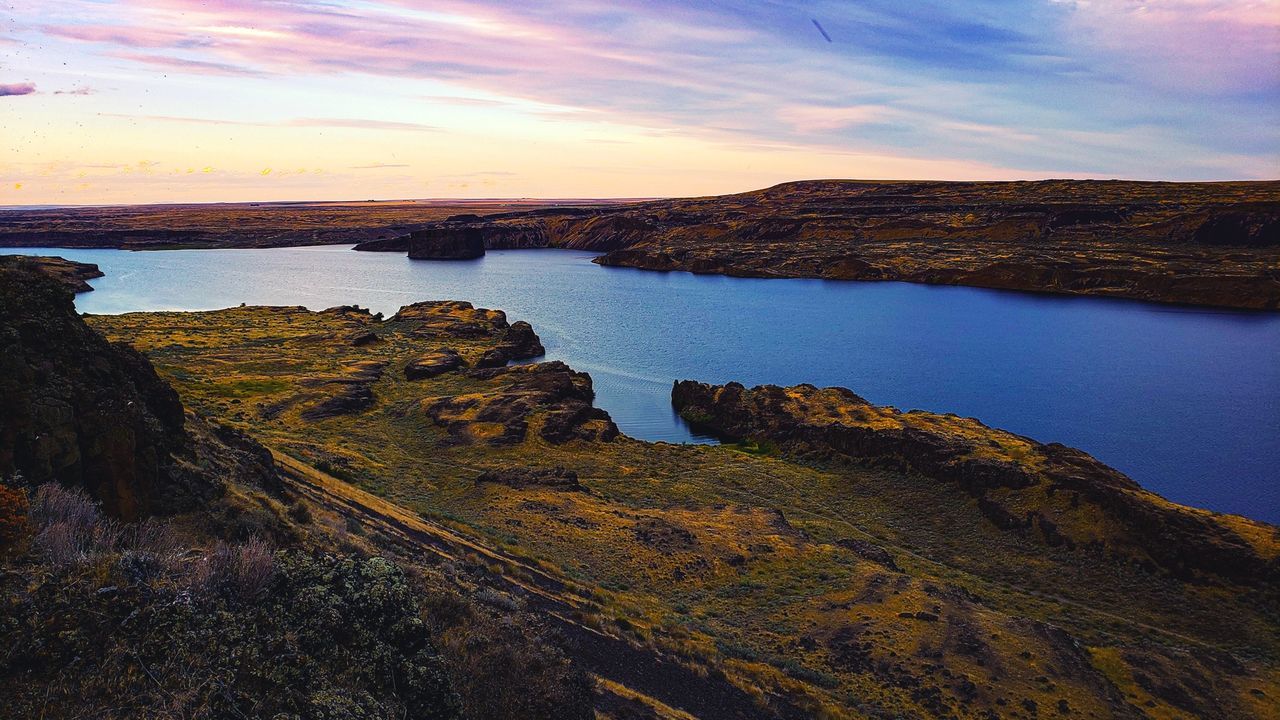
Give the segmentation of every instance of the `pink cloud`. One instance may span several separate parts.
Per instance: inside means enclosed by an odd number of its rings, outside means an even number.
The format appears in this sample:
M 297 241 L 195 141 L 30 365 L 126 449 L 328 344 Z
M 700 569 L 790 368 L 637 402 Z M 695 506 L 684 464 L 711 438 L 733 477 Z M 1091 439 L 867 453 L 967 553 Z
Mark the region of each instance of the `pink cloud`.
M 549 108 L 598 110 L 593 118 L 735 142 L 793 143 L 807 147 L 965 159 L 1018 166 L 1111 169 L 1152 167 L 1150 158 L 1173 145 L 1134 126 L 1133 114 L 1146 104 L 1193 147 L 1225 146 L 1225 115 L 1203 118 L 1206 96 L 1273 92 L 1280 84 L 1280 15 L 1273 0 L 1052 0 L 1054 10 L 993 20 L 992 35 L 1017 37 L 1016 48 L 993 42 L 974 50 L 991 62 L 973 62 L 973 73 L 919 71 L 917 55 L 895 56 L 874 44 L 822 43 L 797 0 L 724 7 L 659 0 L 578 0 L 568 3 L 373 0 L 348 8 L 341 2 L 209 0 L 121 0 L 112 4 L 66 0 L 64 18 L 43 19 L 46 34 L 103 47 L 92 51 L 180 73 L 308 79 L 365 75 L 463 83 L 467 93 L 512 98 L 511 107 L 527 113 L 531 101 Z M 850 28 L 875 15 L 914 23 L 945 40 L 972 1 L 940 4 L 936 19 L 872 7 L 843 13 Z M 1126 156 L 1069 142 L 1067 131 L 1113 128 L 1130 140 Z M 1234 141 L 1243 153 L 1275 145 L 1266 122 L 1253 121 L 1249 137 Z M 501 107 L 504 102 L 440 95 L 432 103 Z M 360 125 L 332 125 L 328 126 L 422 130 L 415 124 L 362 120 Z M 842 19 L 835 9 L 823 24 L 834 32 Z M 1270 117 L 1253 103 L 1242 116 Z M 1091 103 L 1089 91 L 1116 99 Z M 990 83 L 992 66 L 1006 74 Z M 1054 108 L 1046 98 L 1076 105 Z
M 1079 43 L 1121 61 L 1126 69 L 1161 87 L 1207 92 L 1241 92 L 1280 88 L 1280 5 L 1273 0 L 1189 0 L 1086 2 L 1079 0 L 1057 0 L 1071 9 L 1070 24 Z
M 110 55 L 117 58 L 164 68 L 181 72 L 188 72 L 194 74 L 208 74 L 238 76 L 255 76 L 264 74 L 259 71 L 242 66 L 226 63 L 195 60 L 172 56 L 122 52 L 110 53 Z
M 892 109 L 879 105 L 829 106 L 796 105 L 780 108 L 777 114 L 779 118 L 792 126 L 799 132 L 822 132 L 854 126 L 883 119 L 892 114 Z
M 84 42 L 98 43 L 133 48 L 171 48 L 198 45 L 197 39 L 182 30 L 154 29 L 114 25 L 72 25 L 66 26 L 46 25 L 42 29 L 46 34 L 56 37 Z
M 0 97 L 11 96 L 20 96 L 32 94 L 36 92 L 36 86 L 32 83 L 12 83 L 10 84 L 0 84 Z

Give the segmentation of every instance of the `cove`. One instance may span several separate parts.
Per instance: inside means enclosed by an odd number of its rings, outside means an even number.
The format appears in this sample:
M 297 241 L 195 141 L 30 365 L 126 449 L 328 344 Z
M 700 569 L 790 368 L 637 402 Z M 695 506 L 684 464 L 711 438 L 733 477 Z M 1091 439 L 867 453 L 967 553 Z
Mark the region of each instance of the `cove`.
M 974 416 L 989 425 L 1081 448 L 1176 502 L 1280 523 L 1280 315 L 1164 306 L 1130 301 L 880 282 L 745 279 L 600 267 L 590 262 L 595 253 L 558 250 L 490 251 L 483 259 L 461 262 L 413 261 L 398 253 L 353 253 L 347 245 L 257 250 L 188 250 L 149 252 L 48 248 L 0 249 L 0 253 L 50 254 L 98 264 L 107 276 L 91 281 L 96 291 L 77 296 L 77 308 L 86 313 L 215 309 L 239 304 L 302 305 L 312 309 L 355 303 L 389 315 L 405 303 L 433 299 L 467 300 L 531 322 L 553 358 L 592 374 L 600 406 L 632 437 L 653 441 L 702 442 L 669 408 L 672 380 L 846 386 L 874 403 Z

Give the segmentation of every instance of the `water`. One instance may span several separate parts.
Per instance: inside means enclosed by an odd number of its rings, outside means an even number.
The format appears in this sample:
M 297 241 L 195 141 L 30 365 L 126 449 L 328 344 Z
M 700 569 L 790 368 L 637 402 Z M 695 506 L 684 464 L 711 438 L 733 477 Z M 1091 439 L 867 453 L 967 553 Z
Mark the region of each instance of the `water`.
M 699 441 L 671 410 L 668 393 L 673 379 L 846 386 L 875 403 L 961 414 L 1047 442 L 1056 441 L 1084 449 L 1160 494 L 1179 502 L 1280 523 L 1280 314 L 1196 310 L 1109 299 L 1057 297 L 957 287 L 805 280 L 759 280 L 607 268 L 590 263 L 591 253 L 568 251 L 496 251 L 474 262 L 411 261 L 399 254 L 350 252 L 346 247 L 145 252 L 57 249 L 2 251 L 57 255 L 99 264 L 107 276 L 92 282 L 97 291 L 78 296 L 78 307 L 89 314 L 164 309 L 213 309 L 246 303 L 303 305 L 315 309 L 355 303 L 389 315 L 402 305 L 426 299 L 463 299 L 532 322 L 553 358 L 593 375 L 600 405 L 610 412 L 624 432 L 646 440 Z

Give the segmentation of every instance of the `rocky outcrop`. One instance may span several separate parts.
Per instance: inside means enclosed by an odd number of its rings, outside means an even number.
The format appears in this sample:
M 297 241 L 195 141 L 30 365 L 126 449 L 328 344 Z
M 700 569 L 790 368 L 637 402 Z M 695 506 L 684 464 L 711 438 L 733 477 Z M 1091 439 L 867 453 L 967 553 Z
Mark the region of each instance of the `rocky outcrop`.
M 517 489 L 536 488 L 573 492 L 585 492 L 586 488 L 579 483 L 577 473 L 559 466 L 550 468 L 511 467 L 486 471 L 476 478 L 476 484 L 500 484 Z
M 105 276 L 96 264 L 68 260 L 60 257 L 44 256 L 0 255 L 0 267 L 11 267 L 32 269 L 42 272 L 58 281 L 74 293 L 88 292 L 94 290 L 86 281 Z
M 411 233 L 408 243 L 408 257 L 412 259 L 450 260 L 474 259 L 485 255 L 485 245 L 481 234 L 478 229 L 461 224 L 446 223 L 438 226 Z
M 592 406 L 594 395 L 589 374 L 574 371 L 561 361 L 465 371 L 468 378 L 486 381 L 491 389 L 464 395 L 424 400 L 422 406 L 427 417 L 447 430 L 454 444 L 483 442 L 494 445 L 509 445 L 523 442 L 536 419 L 540 438 L 552 444 L 561 444 L 575 440 L 596 441 L 611 441 L 620 434 L 607 412 Z
M 360 251 L 383 252 L 407 252 L 409 247 L 410 235 L 401 235 L 395 237 L 370 240 L 358 243 L 353 248 L 353 250 Z
M 184 426 L 184 412 L 175 392 L 157 377 L 148 360 L 128 346 L 109 343 L 83 323 L 74 310 L 71 295 L 59 281 L 31 268 L 0 267 L 0 397 L 0 475 L 18 473 L 29 483 L 55 481 L 85 487 L 111 513 L 129 518 L 157 510 L 182 488 L 169 487 L 165 467 L 171 454 L 183 449 L 188 441 Z
M 314 421 L 362 412 L 372 406 L 376 399 L 372 389 L 373 384 L 381 378 L 388 362 L 380 360 L 362 360 L 347 365 L 342 375 L 303 379 L 300 384 L 306 387 L 327 387 L 337 391 L 315 402 L 301 412 L 301 418 L 310 421 Z
M 148 359 L 127 345 L 107 342 L 77 315 L 65 284 L 28 265 L 0 266 L 0 432 L 0 476 L 20 475 L 25 483 L 57 482 L 86 489 L 112 515 L 128 519 L 144 515 L 188 509 L 221 493 L 224 481 L 243 478 L 269 489 L 276 483 L 273 461 L 261 446 L 229 429 L 211 431 L 198 422 L 194 435 L 176 392 L 158 377 Z
M 415 336 L 434 339 L 455 338 L 466 340 L 490 340 L 496 344 L 476 357 L 470 359 L 479 368 L 500 367 L 513 361 L 526 360 L 541 356 L 546 352 L 539 338 L 527 322 L 508 323 L 505 313 L 499 310 L 477 309 L 471 303 L 459 301 L 431 301 L 402 307 L 389 321 Z M 462 364 L 468 364 L 464 357 Z
M 545 349 L 529 323 L 522 321 L 515 321 L 505 332 L 501 343 L 496 347 L 485 352 L 477 362 L 476 366 L 482 368 L 500 367 L 514 361 L 531 359 L 545 354 Z
M 599 251 L 602 265 L 754 277 L 815 277 L 846 280 L 890 280 L 1057 293 L 1103 295 L 1156 301 L 1273 310 L 1280 307 L 1280 183 L 1170 183 L 1059 181 L 1003 183 L 871 182 L 833 180 L 796 182 L 738 195 L 655 201 L 623 205 L 534 210 L 439 223 L 426 233 L 466 232 L 478 236 L 485 248 L 567 248 Z
M 457 352 L 450 348 L 442 348 L 436 351 L 428 353 L 413 360 L 406 364 L 403 372 L 406 379 L 411 380 L 418 380 L 431 378 L 463 367 L 466 363 Z
M 1264 523 L 1178 506 L 1142 489 L 1128 477 L 1078 450 L 1056 444 L 1046 444 L 986 426 L 970 418 L 874 406 L 848 390 L 801 385 L 788 388 L 767 385 L 749 389 L 735 382 L 720 387 L 682 380 L 673 386 L 673 406 L 690 422 L 725 437 L 773 442 L 795 456 L 834 458 L 892 466 L 957 486 L 976 499 L 977 508 L 988 521 L 1003 529 L 1028 533 L 1050 545 L 1093 550 L 1161 567 L 1179 576 L 1209 575 L 1249 584 L 1280 579 L 1280 531 Z

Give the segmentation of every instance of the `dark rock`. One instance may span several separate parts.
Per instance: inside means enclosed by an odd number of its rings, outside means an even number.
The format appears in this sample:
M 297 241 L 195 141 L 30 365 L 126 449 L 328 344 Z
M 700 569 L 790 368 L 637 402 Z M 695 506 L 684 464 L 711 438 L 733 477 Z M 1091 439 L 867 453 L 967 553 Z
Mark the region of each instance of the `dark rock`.
M 372 406 L 375 401 L 375 397 L 370 386 L 362 383 L 355 383 L 347 386 L 338 393 L 315 404 L 301 412 L 301 417 L 306 420 L 313 421 L 344 415 L 359 413 Z
M 376 334 L 370 331 L 357 331 L 348 336 L 347 340 L 351 345 L 359 347 L 368 345 L 379 341 L 380 339 Z
M 1108 518 L 1108 536 L 1103 542 L 1106 552 L 1141 563 L 1152 562 L 1183 578 L 1202 572 L 1250 585 L 1280 578 L 1280 560 L 1262 557 L 1244 536 L 1217 516 L 1175 505 L 1142 490 L 1134 481 L 1085 453 L 1059 444 L 1045 444 L 986 426 L 976 420 L 874 406 L 844 388 L 758 386 L 749 390 L 737 382 L 718 387 L 684 380 L 673 385 L 672 404 L 691 423 L 726 438 L 774 442 L 798 458 L 814 453 L 858 462 L 892 466 L 955 485 L 976 498 L 980 513 L 999 529 L 1031 533 L 1049 546 L 1097 546 L 1095 512 Z M 1070 503 L 1046 502 L 1043 497 L 1069 492 Z M 1252 524 L 1244 518 L 1233 518 L 1233 524 Z M 1259 522 L 1259 532 L 1275 532 Z M 1078 537 L 1072 534 L 1076 528 L 1086 528 Z
M 610 441 L 618 436 L 618 429 L 606 412 L 592 406 L 594 396 L 589 375 L 574 371 L 559 361 L 529 365 L 467 370 L 468 377 L 493 382 L 493 390 L 484 393 L 445 398 L 431 402 L 423 410 L 433 421 L 448 429 L 454 442 L 467 443 L 475 439 L 472 429 L 481 423 L 502 428 L 501 433 L 485 438 L 491 444 L 514 444 L 525 440 L 530 418 L 536 413 L 542 416 L 541 438 L 556 445 L 575 440 L 591 440 Z
M 476 484 L 490 483 L 506 485 L 517 489 L 535 487 L 555 490 L 585 492 L 586 488 L 579 483 L 576 472 L 559 466 L 552 468 L 512 467 L 486 471 L 476 478 Z
M 837 539 L 836 544 L 852 551 L 863 558 L 879 564 L 898 573 L 900 569 L 896 564 L 892 555 L 878 545 L 864 540 L 848 538 Z
M 314 386 L 336 388 L 336 393 L 313 404 L 301 412 L 301 418 L 312 421 L 343 415 L 359 413 L 372 406 L 376 399 L 372 390 L 372 384 L 381 378 L 388 362 L 383 360 L 361 360 L 343 367 L 344 374 L 340 376 L 309 378 L 300 382 L 305 386 Z
M 269 490 L 278 489 L 279 479 L 271 454 L 259 444 L 231 428 L 212 429 L 200 418 L 186 414 L 175 392 L 155 372 L 148 359 L 128 345 L 107 342 L 75 313 L 70 292 L 58 281 L 31 267 L 0 266 L 0 427 L 0 476 L 19 474 L 30 485 L 53 481 L 86 489 L 110 515 L 127 519 L 152 514 L 190 510 L 221 495 L 226 481 L 247 482 Z
M 1259 206 L 1212 213 L 1194 232 L 1193 241 L 1198 244 L 1213 246 L 1259 247 L 1271 247 L 1280 246 L 1280 209 L 1274 205 L 1268 206 L 1259 204 Z
M 40 271 L 58 281 L 74 293 L 88 292 L 94 289 L 85 281 L 105 276 L 96 264 L 68 260 L 60 257 L 42 256 L 9 255 L 0 257 L 0 267 L 19 267 Z
M 905 612 L 899 613 L 899 618 L 910 619 L 915 619 L 930 622 L 936 622 L 940 618 L 935 613 L 924 611 L 917 611 L 915 612 Z
M 485 254 L 485 245 L 481 234 L 478 229 L 464 225 L 448 223 L 438 225 L 411 233 L 408 245 L 408 256 L 412 259 L 454 260 L 479 258 Z
M 410 235 L 400 235 L 390 238 L 382 238 L 364 241 L 356 244 L 353 249 L 357 251 L 376 252 L 407 252 L 409 245 Z
M 545 350 L 539 338 L 528 323 L 523 321 L 517 321 L 507 328 L 501 344 L 494 348 L 486 351 L 475 365 L 480 368 L 502 367 L 512 361 L 529 359 L 545 355 Z
M 86 325 L 73 308 L 72 295 L 61 282 L 32 267 L 0 267 L 0 430 L 0 475 L 8 476 L 18 471 L 31 484 L 53 481 L 84 487 L 112 514 L 129 518 L 160 510 L 187 493 L 171 484 L 166 467 L 172 454 L 187 446 L 183 409 L 175 392 L 157 376 L 147 359 L 127 345 L 109 343 Z
M 429 353 L 409 362 L 405 367 L 403 372 L 406 379 L 411 380 L 427 379 L 464 367 L 465 363 L 460 355 L 454 350 L 450 348 L 443 348 L 437 351 Z
M 690 551 L 698 545 L 696 537 L 688 530 L 669 521 L 656 517 L 648 517 L 640 520 L 631 528 L 637 540 L 646 546 L 668 552 L 675 551 Z

